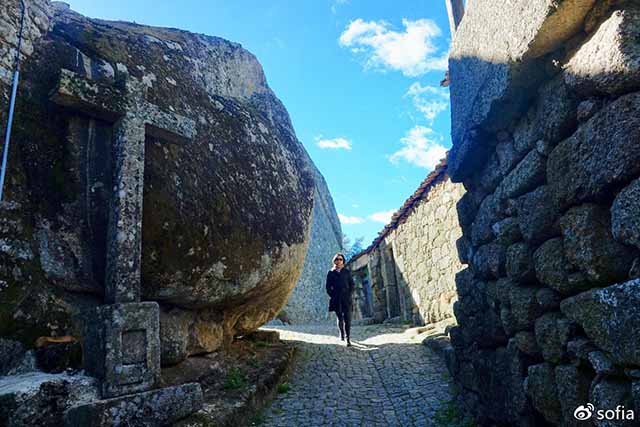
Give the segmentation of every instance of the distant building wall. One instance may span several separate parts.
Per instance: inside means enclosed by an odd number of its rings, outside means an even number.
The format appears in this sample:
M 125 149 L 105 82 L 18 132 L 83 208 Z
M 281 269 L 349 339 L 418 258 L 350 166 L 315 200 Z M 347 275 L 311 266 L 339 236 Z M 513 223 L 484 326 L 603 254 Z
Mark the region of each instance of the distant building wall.
M 462 185 L 451 183 L 446 171 L 446 163 L 442 162 L 425 180 L 414 194 L 394 216 L 391 222 L 369 248 L 350 263 L 350 268 L 363 277 L 366 273 L 371 291 L 374 316 L 378 321 L 397 317 L 420 324 L 434 322 L 453 316 L 452 306 L 456 299 L 455 276 L 463 267 L 458 257 L 456 241 L 462 236 L 455 205 L 465 192 Z M 360 291 L 365 296 L 366 288 Z

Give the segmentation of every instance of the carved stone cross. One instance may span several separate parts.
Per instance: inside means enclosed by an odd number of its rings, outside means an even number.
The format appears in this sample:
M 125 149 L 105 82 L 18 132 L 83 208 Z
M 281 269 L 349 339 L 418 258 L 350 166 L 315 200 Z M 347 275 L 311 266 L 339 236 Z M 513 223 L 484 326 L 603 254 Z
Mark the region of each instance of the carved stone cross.
M 86 372 L 102 380 L 102 397 L 114 397 L 152 389 L 158 382 L 160 369 L 159 308 L 156 302 L 140 302 L 141 250 L 144 174 L 145 138 L 147 134 L 169 142 L 182 143 L 192 140 L 196 133 L 194 121 L 179 115 L 162 111 L 156 106 L 146 101 L 146 85 L 135 78 L 129 78 L 118 87 L 83 78 L 71 71 L 62 69 L 58 86 L 52 96 L 54 102 L 71 110 L 114 124 L 113 153 L 114 167 L 113 194 L 110 206 L 107 236 L 107 252 L 105 282 L 105 305 L 99 307 L 86 318 L 84 329 L 84 358 Z

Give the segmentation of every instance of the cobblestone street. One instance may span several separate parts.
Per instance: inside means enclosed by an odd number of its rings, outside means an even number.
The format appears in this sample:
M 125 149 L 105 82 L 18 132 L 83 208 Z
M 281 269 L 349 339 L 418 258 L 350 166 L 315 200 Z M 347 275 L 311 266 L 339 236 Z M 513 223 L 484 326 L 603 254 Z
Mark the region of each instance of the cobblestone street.
M 281 339 L 293 342 L 298 348 L 298 353 L 291 377 L 289 391 L 278 395 L 270 407 L 265 410 L 264 426 L 427 426 L 432 425 L 431 418 L 438 407 L 450 399 L 449 381 L 444 362 L 429 349 L 422 345 L 419 337 L 399 325 L 380 325 L 356 326 L 352 327 L 353 347 L 348 347 L 337 337 L 337 327 L 331 324 L 324 325 L 286 326 L 271 328 L 279 331 Z

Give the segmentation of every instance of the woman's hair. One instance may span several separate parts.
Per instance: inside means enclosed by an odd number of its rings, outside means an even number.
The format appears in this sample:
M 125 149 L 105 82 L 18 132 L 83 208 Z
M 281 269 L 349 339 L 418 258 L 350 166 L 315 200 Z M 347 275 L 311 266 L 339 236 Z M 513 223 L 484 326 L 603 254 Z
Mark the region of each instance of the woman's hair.
M 343 253 L 342 252 L 338 252 L 333 256 L 332 261 L 332 263 L 335 264 L 335 262 L 338 257 L 342 257 L 344 264 L 346 264 L 346 259 Z

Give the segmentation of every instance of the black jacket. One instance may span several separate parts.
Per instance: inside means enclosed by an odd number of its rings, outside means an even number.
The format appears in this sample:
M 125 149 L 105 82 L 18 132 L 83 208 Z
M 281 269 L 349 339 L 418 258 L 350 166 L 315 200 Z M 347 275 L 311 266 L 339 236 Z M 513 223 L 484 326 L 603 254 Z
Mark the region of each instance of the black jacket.
M 329 307 L 329 311 L 344 312 L 350 311 L 352 306 L 352 296 L 355 288 L 355 284 L 351 275 L 351 272 L 346 268 L 344 268 L 338 272 L 337 270 L 330 270 L 327 275 L 326 284 L 326 291 L 330 298 Z

